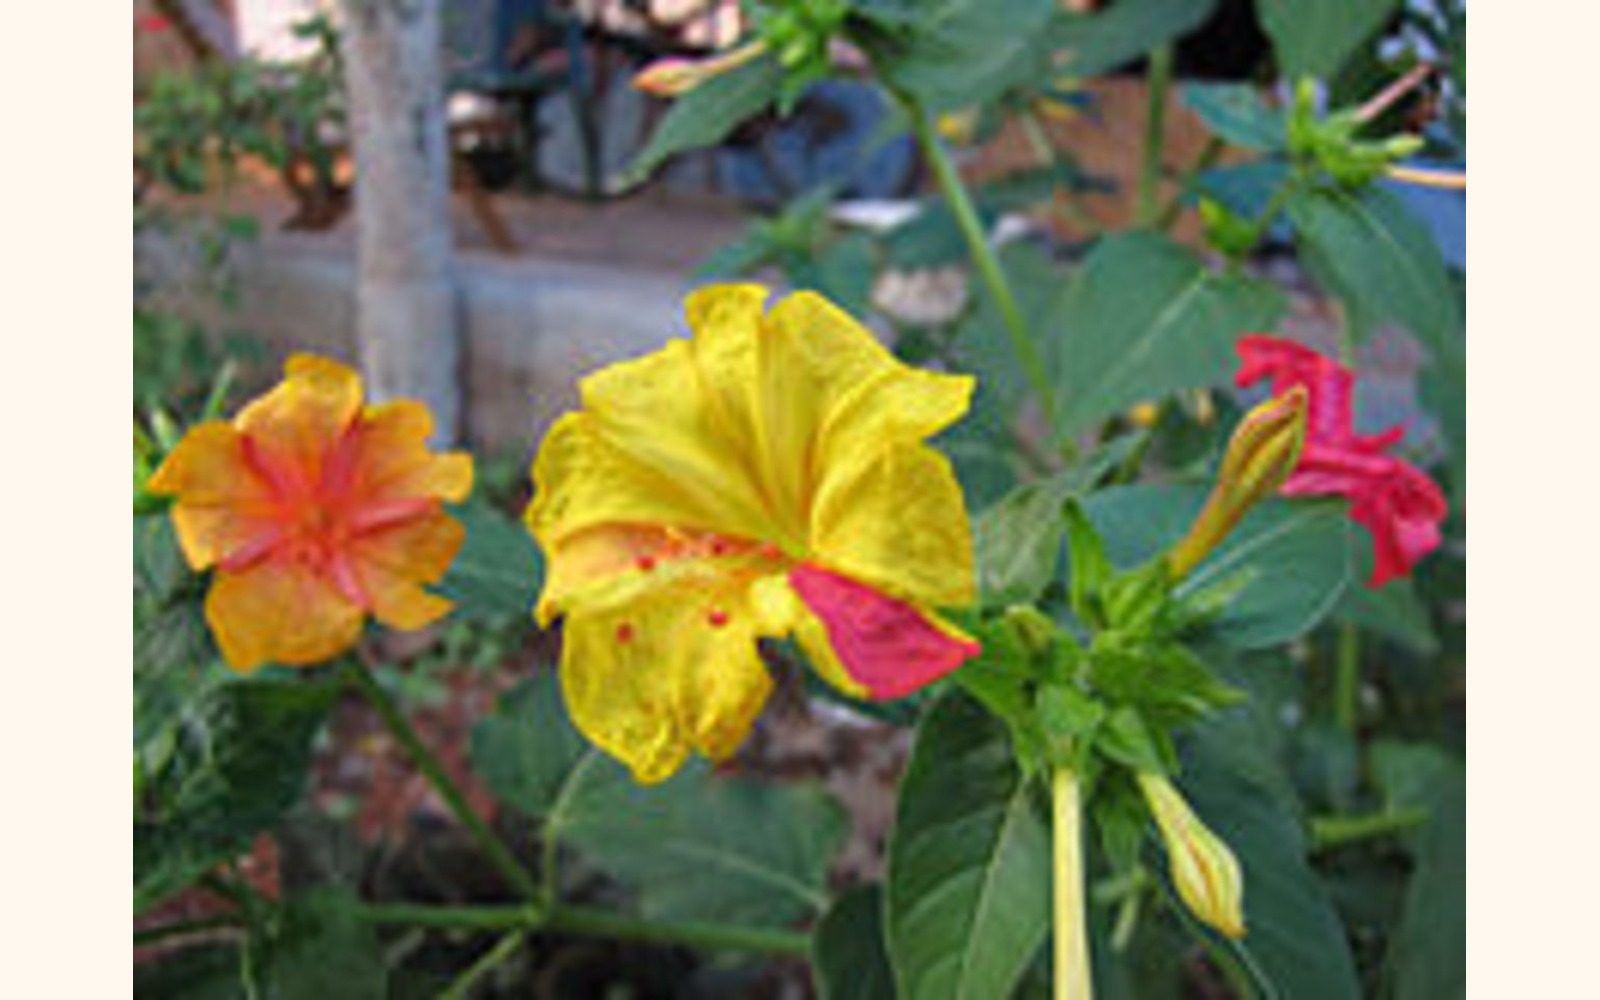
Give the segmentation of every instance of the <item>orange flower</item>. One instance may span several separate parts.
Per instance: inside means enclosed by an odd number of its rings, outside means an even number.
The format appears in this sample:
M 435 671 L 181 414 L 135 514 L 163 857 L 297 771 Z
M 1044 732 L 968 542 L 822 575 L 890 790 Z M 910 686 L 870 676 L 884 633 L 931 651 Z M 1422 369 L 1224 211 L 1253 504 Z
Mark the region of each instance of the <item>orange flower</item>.
M 364 406 L 361 378 L 348 367 L 324 358 L 299 353 L 287 360 L 284 382 L 244 408 L 232 422 L 210 421 L 191 428 L 150 480 L 150 492 L 177 497 L 171 512 L 180 545 L 191 567 L 216 571 L 205 605 L 206 618 L 230 667 L 247 671 L 264 663 L 311 664 L 325 660 L 355 644 L 368 611 L 392 628 L 418 629 L 449 612 L 451 602 L 422 588 L 443 576 L 464 539 L 464 528 L 442 510 L 442 502 L 463 500 L 471 489 L 472 463 L 466 453 L 434 454 L 426 448 L 433 420 L 425 405 L 407 400 Z

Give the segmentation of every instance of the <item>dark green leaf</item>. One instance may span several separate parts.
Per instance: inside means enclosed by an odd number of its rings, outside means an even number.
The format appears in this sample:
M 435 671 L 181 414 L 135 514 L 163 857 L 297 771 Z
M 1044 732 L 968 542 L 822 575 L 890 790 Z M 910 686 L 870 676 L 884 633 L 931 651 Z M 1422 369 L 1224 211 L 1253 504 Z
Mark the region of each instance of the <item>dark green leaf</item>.
M 994 998 L 1008 996 L 1047 933 L 1050 919 L 1050 854 L 1048 829 L 1035 811 L 1028 788 L 1016 766 L 1003 725 L 962 693 L 950 692 L 925 714 L 901 789 L 897 819 L 888 850 L 886 938 L 900 996 L 916 1000 L 928 998 Z
M 1308 630 L 1331 610 L 1349 579 L 1348 554 L 1349 527 L 1339 503 L 1277 500 L 1265 502 L 1247 515 L 1236 529 L 1175 591 L 1181 599 L 1216 585 L 1239 586 L 1220 616 L 1207 627 L 1210 634 L 1236 648 L 1251 648 L 1283 642 Z M 1112 560 L 1120 566 L 1141 564 L 1181 539 L 1204 501 L 1205 490 L 1193 487 L 1139 485 L 1102 490 L 1085 501 L 1085 511 L 1104 537 Z
M 1357 47 L 1372 38 L 1399 6 L 1400 0 L 1258 0 L 1257 9 L 1262 26 L 1272 42 L 1281 76 L 1291 79 L 1307 76 L 1330 78 Z
M 1299 818 L 1284 808 L 1282 793 L 1249 777 L 1250 770 L 1276 770 L 1271 762 L 1260 758 L 1247 770 L 1237 766 L 1238 755 L 1251 753 L 1247 724 L 1238 716 L 1211 719 L 1196 728 L 1184 754 L 1185 769 L 1178 782 L 1199 817 L 1232 849 L 1243 869 L 1246 938 L 1224 944 L 1256 982 L 1263 996 L 1291 1000 L 1347 1000 L 1361 995 L 1343 926 L 1306 858 L 1307 846 Z
M 440 593 L 457 602 L 456 615 L 465 619 L 495 621 L 529 615 L 542 585 L 543 563 L 540 552 L 525 527 L 492 507 L 479 503 L 470 503 L 450 511 L 466 527 L 466 538 L 458 555 L 438 587 Z
M 1466 872 L 1465 770 L 1450 756 L 1430 746 L 1378 743 L 1373 750 L 1374 771 L 1392 807 L 1421 806 L 1429 811 L 1428 823 L 1406 839 L 1415 866 L 1408 881 L 1401 919 L 1388 954 L 1386 974 L 1396 1000 L 1428 1000 L 1464 997 L 1466 966 L 1465 902 Z
M 1254 86 L 1237 83 L 1194 83 L 1183 87 L 1184 100 L 1217 136 L 1238 147 L 1271 152 L 1283 150 L 1287 140 L 1285 118 L 1282 112 L 1267 106 Z
M 592 751 L 568 721 L 556 674 L 547 672 L 533 680 L 515 687 L 502 698 L 494 714 L 482 719 L 473 730 L 470 759 L 474 770 L 499 800 L 531 818 L 545 818 L 557 803 L 577 766 Z
M 1412 581 L 1408 579 L 1397 579 L 1376 590 L 1363 586 L 1349 587 L 1335 612 L 1336 617 L 1402 645 L 1418 656 L 1429 657 L 1438 652 L 1439 646 L 1427 608 L 1419 599 Z
M 882 0 L 864 6 L 871 15 L 875 8 L 898 9 L 906 15 L 896 40 L 888 44 L 867 43 L 876 68 L 889 83 L 914 95 L 927 110 L 937 113 L 983 103 L 1033 72 L 1043 55 L 1040 39 L 1055 7 L 1049 0 Z
M 1082 268 L 1049 309 L 1043 335 L 1054 342 L 1053 357 L 1061 401 L 1056 423 L 1062 436 L 1074 436 L 1098 422 L 1140 402 L 1154 400 L 1176 390 L 1225 384 L 1234 363 L 1233 344 L 1243 332 L 1272 328 L 1286 306 L 1283 292 L 1274 286 L 1239 275 L 1211 272 L 1195 254 L 1154 233 L 1134 232 L 1108 238 L 1093 251 Z
M 1438 247 L 1423 223 L 1410 213 L 1394 194 L 1377 187 L 1357 194 L 1331 188 L 1299 192 L 1289 200 L 1288 213 L 1300 237 L 1336 286 L 1331 290 L 1374 320 L 1392 319 L 1407 327 L 1431 348 L 1449 342 L 1462 327 L 1462 317 Z
M 765 109 L 777 98 L 784 73 L 775 58 L 762 57 L 724 74 L 714 77 L 675 100 L 646 145 L 626 171 L 623 181 L 629 186 L 639 183 L 670 157 L 688 151 L 714 145 L 720 142 L 740 124 Z
M 1098 13 L 1059 18 L 1053 27 L 1052 48 L 1069 53 L 1063 69 L 1079 77 L 1097 76 L 1139 57 L 1159 45 L 1174 41 L 1198 27 L 1210 16 L 1216 0 L 1117 0 Z
M 299 799 L 307 779 L 313 737 L 321 727 L 337 689 L 330 681 L 297 680 L 240 680 L 211 689 L 184 717 L 175 736 L 175 745 L 158 770 L 146 774 L 143 810 L 134 823 L 135 913 L 155 903 L 216 864 L 247 849 L 256 834 L 274 825 Z
M 340 997 L 355 1000 L 387 997 L 387 971 L 374 926 L 356 914 L 357 899 L 343 890 L 321 889 L 291 898 L 285 905 L 272 947 L 270 977 L 280 998 Z
M 856 887 L 838 898 L 813 931 L 811 962 L 814 979 L 821 1000 L 895 1000 L 894 980 L 885 949 L 882 924 L 883 894 L 879 884 Z

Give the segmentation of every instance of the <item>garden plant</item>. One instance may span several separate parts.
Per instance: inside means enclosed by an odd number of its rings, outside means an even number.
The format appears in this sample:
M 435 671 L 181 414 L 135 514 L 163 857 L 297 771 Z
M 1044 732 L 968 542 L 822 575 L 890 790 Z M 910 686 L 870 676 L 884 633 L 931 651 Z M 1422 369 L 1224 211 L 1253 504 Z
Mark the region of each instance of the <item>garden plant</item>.
M 1190 37 L 1219 6 L 1209 1 L 763 0 L 734 48 L 647 64 L 636 86 L 671 104 L 629 171 L 632 184 L 764 113 L 785 113 L 828 76 L 871 81 L 926 163 L 931 191 L 913 214 L 890 225 L 854 225 L 837 186 L 808 191 L 704 263 L 680 316 L 661 315 L 664 347 L 593 370 L 509 485 L 482 458 L 434 441 L 434 416 L 415 399 L 373 399 L 355 367 L 301 352 L 251 392 L 157 362 L 171 341 L 142 340 L 134 434 L 134 902 L 141 988 L 159 996 L 530 995 L 777 995 L 791 981 L 829 998 L 1444 997 L 1464 995 L 1465 269 L 1449 262 L 1418 198 L 1465 187 L 1464 7 L 1304 0 L 1247 4 L 1265 44 L 1247 79 L 1180 82 Z M 461 849 L 416 878 L 379 878 L 346 817 L 305 801 L 332 715 L 361 702 L 448 812 Z M 881 855 L 865 877 L 829 876 L 851 821 L 822 784 L 753 763 L 747 751 L 785 691 L 846 722 L 912 734 Z M 1138 175 L 1112 191 L 1053 136 L 1052 121 L 1095 115 L 1095 85 L 1115 71 L 1142 84 L 1147 102 Z M 517 680 L 466 734 L 443 744 L 415 724 L 429 657 L 403 640 L 426 629 L 452 658 L 481 657 Z M 703 955 L 667 968 L 570 985 L 553 967 L 550 940 L 623 942 L 623 954 Z M 189 181 L 218 150 L 161 139 L 191 120 L 147 109 L 150 175 Z M 966 292 L 946 309 L 906 310 L 881 294 L 894 276 L 954 268 Z M 959 162 L 999 136 L 1017 140 L 1034 162 L 974 181 Z M 1180 102 L 1209 135 L 1195 162 L 1175 162 L 1165 142 Z M 265 843 L 282 863 L 269 885 L 248 870 Z M 202 916 L 159 916 L 194 893 L 217 902 Z M 1396 353 L 1413 360 L 1401 379 L 1367 367 Z M 1085 206 L 1119 204 L 1114 226 Z

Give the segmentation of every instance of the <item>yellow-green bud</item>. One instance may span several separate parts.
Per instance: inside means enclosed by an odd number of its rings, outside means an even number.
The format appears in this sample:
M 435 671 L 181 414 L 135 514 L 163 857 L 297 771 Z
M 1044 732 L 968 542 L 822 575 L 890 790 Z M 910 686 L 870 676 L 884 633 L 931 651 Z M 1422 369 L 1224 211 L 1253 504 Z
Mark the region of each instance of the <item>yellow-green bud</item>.
M 1170 877 L 1186 907 L 1200 920 L 1229 938 L 1239 938 L 1245 935 L 1242 901 L 1243 887 L 1240 865 L 1230 848 L 1201 822 L 1174 786 L 1162 776 L 1152 773 L 1140 773 L 1138 782 L 1157 824 L 1167 851 Z
M 711 78 L 728 72 L 761 55 L 767 48 L 763 41 L 755 41 L 719 55 L 700 59 L 669 57 L 656 60 L 635 75 L 631 84 L 638 90 L 659 97 L 675 97 L 683 95 Z
M 1229 534 L 1248 510 L 1277 490 L 1293 473 L 1305 440 L 1309 397 L 1303 387 L 1296 386 L 1282 395 L 1271 398 L 1251 410 L 1235 430 L 1221 463 L 1216 485 L 1185 538 L 1168 553 L 1168 567 L 1172 580 L 1182 579 Z

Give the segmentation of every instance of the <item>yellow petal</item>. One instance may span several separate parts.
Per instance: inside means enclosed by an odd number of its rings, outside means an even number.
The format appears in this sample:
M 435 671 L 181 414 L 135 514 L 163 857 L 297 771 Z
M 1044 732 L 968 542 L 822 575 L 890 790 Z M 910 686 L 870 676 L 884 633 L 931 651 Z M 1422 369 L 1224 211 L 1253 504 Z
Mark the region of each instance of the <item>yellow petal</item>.
M 360 443 L 356 463 L 362 489 L 369 495 L 431 497 L 453 503 L 462 501 L 470 494 L 473 478 L 472 458 L 465 452 L 433 453 L 428 448 L 428 439 L 433 431 L 433 418 L 426 406 L 414 400 L 397 400 L 365 408 L 362 415 Z
M 205 613 L 225 660 L 236 670 L 251 670 L 266 662 L 294 665 L 314 664 L 329 659 L 353 645 L 359 637 L 364 615 L 360 608 L 351 603 L 330 584 L 299 565 L 270 561 L 239 573 L 218 572 L 206 600 Z
M 178 497 L 171 514 L 181 548 L 192 568 L 204 570 L 271 528 L 272 499 L 267 487 L 244 457 L 243 438 L 235 428 L 220 421 L 197 425 L 186 434 L 148 481 L 150 492 Z
M 959 484 L 947 459 L 927 445 L 902 442 L 885 448 L 874 461 L 857 467 L 852 478 L 830 478 L 819 498 L 813 517 L 813 547 L 815 563 L 874 586 L 892 596 L 927 606 L 956 606 L 970 604 L 976 595 L 971 530 Z
M 285 364 L 285 381 L 241 410 L 234 425 L 274 455 L 287 458 L 309 472 L 358 415 L 362 398 L 362 382 L 354 370 L 330 359 L 308 354 L 293 354 Z
M 743 740 L 770 692 L 771 681 L 757 650 L 758 623 L 743 587 L 702 577 L 700 588 L 674 584 L 635 592 L 630 599 L 608 603 L 583 603 L 565 618 L 561 677 L 568 708 L 575 725 L 592 742 L 627 765 L 641 783 L 655 783 L 672 776 L 692 750 L 717 761 L 731 755 Z
M 464 541 L 465 530 L 461 524 L 441 511 L 359 536 L 350 542 L 349 558 L 362 590 L 370 601 L 373 612 L 385 624 L 408 631 L 422 628 L 448 613 L 454 602 L 423 589 L 422 584 L 436 582 L 445 574 Z

